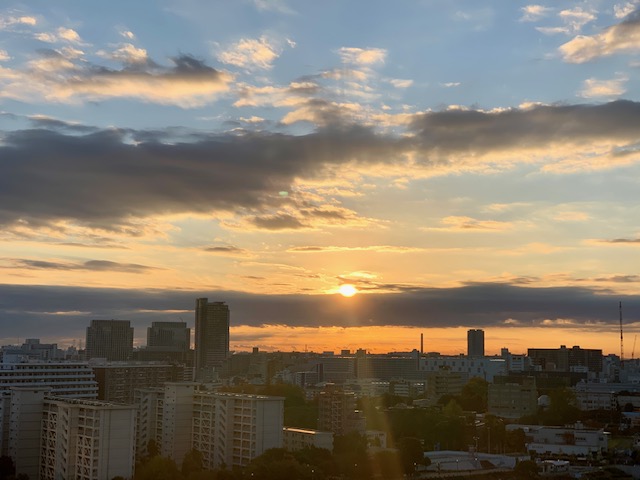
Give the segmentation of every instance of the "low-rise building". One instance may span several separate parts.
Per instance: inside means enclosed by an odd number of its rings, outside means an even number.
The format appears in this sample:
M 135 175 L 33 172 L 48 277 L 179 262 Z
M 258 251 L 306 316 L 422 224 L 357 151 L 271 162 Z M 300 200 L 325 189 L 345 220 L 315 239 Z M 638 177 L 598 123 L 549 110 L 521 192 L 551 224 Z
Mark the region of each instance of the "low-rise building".
M 509 430 L 521 429 L 525 432 L 527 450 L 541 456 L 581 456 L 597 458 L 607 451 L 609 433 L 601 429 L 593 429 L 585 428 L 582 424 L 578 423 L 571 427 L 557 427 L 533 425 L 520 425 L 512 424 L 505 427 Z
M 332 451 L 333 449 L 333 433 L 310 429 L 306 429 L 290 427 L 283 427 L 283 448 L 290 451 L 295 451 L 311 447 L 326 449 Z
M 531 415 L 536 414 L 538 394 L 534 377 L 523 377 L 520 383 L 509 382 L 501 380 L 505 377 L 496 377 L 493 384 L 488 384 L 488 412 L 493 415 L 504 418 L 513 419 L 517 419 L 526 415 Z

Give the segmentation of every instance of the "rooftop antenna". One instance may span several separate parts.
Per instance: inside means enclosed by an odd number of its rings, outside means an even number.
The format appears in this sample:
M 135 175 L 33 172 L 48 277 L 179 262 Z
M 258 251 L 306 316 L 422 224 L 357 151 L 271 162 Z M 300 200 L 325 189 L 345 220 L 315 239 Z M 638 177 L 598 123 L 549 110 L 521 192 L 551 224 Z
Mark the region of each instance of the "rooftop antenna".
M 619 305 L 619 313 L 620 335 L 620 352 L 621 350 L 620 361 L 621 367 L 623 367 L 624 363 L 623 342 L 623 327 L 622 308 L 622 304 L 620 300 Z

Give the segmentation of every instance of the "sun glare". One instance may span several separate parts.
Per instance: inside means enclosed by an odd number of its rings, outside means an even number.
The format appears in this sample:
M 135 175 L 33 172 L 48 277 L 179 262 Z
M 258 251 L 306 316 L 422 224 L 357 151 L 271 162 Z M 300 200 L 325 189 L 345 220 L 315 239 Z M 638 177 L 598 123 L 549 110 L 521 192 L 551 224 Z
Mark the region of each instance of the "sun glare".
M 351 297 L 355 295 L 358 291 L 354 285 L 350 284 L 343 284 L 338 288 L 339 293 L 345 297 Z

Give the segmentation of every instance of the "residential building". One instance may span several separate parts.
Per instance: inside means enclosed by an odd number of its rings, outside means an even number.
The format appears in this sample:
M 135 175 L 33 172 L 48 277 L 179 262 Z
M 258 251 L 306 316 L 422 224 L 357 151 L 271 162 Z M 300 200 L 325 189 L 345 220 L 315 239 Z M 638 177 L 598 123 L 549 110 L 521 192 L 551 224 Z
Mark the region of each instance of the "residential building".
M 483 379 L 489 382 L 493 381 L 494 376 L 499 375 L 505 375 L 507 372 L 507 363 L 504 358 L 498 357 L 471 357 L 462 355 L 454 356 L 444 356 L 437 354 L 428 354 L 420 359 L 420 369 L 425 372 L 437 372 L 445 369 L 451 372 L 461 373 L 466 374 L 468 379 L 478 377 Z
M 80 400 L 65 400 L 47 396 L 44 401 L 44 408 L 41 412 L 42 422 L 42 437 L 40 463 L 40 475 L 31 477 L 43 480 L 100 480 L 111 479 L 115 477 L 132 478 L 134 472 L 136 412 L 134 406 L 120 405 L 103 402 Z
M 191 375 L 191 370 L 181 365 L 174 365 L 161 362 L 154 363 L 146 362 L 111 362 L 103 364 L 91 364 L 98 386 L 98 399 L 110 402 L 132 404 L 134 400 L 134 391 L 138 388 L 160 387 L 167 382 L 183 381 L 186 375 Z
M 354 392 L 345 391 L 335 385 L 327 385 L 324 390 L 319 393 L 318 398 L 318 407 L 319 411 L 318 426 L 319 430 L 332 432 L 337 435 L 343 435 L 353 431 L 364 432 L 365 425 L 362 413 L 356 410 L 356 397 Z
M 133 350 L 133 340 L 134 330 L 131 326 L 129 320 L 92 320 L 86 332 L 86 352 L 85 354 L 87 359 L 102 358 L 108 361 L 125 361 L 130 360 Z
M 538 402 L 537 404 L 538 394 L 534 377 L 522 377 L 518 383 L 507 381 L 506 377 L 494 377 L 494 383 L 488 385 L 488 413 L 500 417 L 510 419 L 517 419 L 527 415 L 533 415 L 537 412 Z
M 544 371 L 574 372 L 579 373 L 584 371 L 590 373 L 595 378 L 603 369 L 603 357 L 601 349 L 583 349 L 578 346 L 574 346 L 569 349 L 565 345 L 561 345 L 559 349 L 533 348 L 528 349 L 528 355 L 531 360 L 533 365 Z
M 484 357 L 484 331 L 480 329 L 470 329 L 467 333 L 467 355 L 470 357 Z
M 149 440 L 153 439 L 160 447 L 160 453 L 180 463 L 188 451 L 194 448 L 203 454 L 204 467 L 209 468 L 243 466 L 270 448 L 281 448 L 283 440 L 283 424 L 284 398 L 267 396 L 224 393 L 208 390 L 195 383 L 169 383 L 161 388 L 136 390 L 136 404 L 138 408 L 138 435 L 137 446 L 145 450 Z
M 229 307 L 223 302 L 208 302 L 208 298 L 198 298 L 196 302 L 195 315 L 195 369 L 196 379 L 205 380 L 211 379 L 214 369 L 220 369 L 229 354 L 229 336 L 230 314 Z
M 207 468 L 218 468 L 223 465 L 244 467 L 252 460 L 271 448 L 283 448 L 283 431 L 284 397 L 225 393 L 206 391 L 196 391 L 194 396 L 192 434 L 192 447 L 203 454 L 203 465 Z
M 541 457 L 548 457 L 571 456 L 600 457 L 607 451 L 609 433 L 601 429 L 595 429 L 585 428 L 582 424 L 578 423 L 573 426 L 567 427 L 557 427 L 533 425 L 526 425 L 510 424 L 506 426 L 507 430 L 513 430 L 522 429 L 525 434 L 527 450 Z
M 290 451 L 296 451 L 311 447 L 326 449 L 332 451 L 333 449 L 333 433 L 318 430 L 289 427 L 283 427 L 283 448 Z
M 12 387 L 31 387 L 36 386 L 49 388 L 54 395 L 66 398 L 73 398 L 96 399 L 98 394 L 98 387 L 93 371 L 86 363 L 46 362 L 29 362 L 23 363 L 0 364 L 0 392 L 7 391 Z

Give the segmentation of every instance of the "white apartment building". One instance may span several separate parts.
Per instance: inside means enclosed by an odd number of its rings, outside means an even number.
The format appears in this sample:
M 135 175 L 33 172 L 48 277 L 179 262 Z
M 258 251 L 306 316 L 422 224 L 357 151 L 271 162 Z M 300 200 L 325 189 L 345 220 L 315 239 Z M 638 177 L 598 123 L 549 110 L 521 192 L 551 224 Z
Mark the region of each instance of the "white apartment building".
M 585 428 L 582 424 L 578 423 L 572 427 L 558 427 L 531 425 L 523 425 L 511 424 L 506 426 L 507 430 L 522 429 L 525 433 L 527 450 L 541 456 L 559 456 L 563 455 L 590 456 L 600 457 L 607 451 L 609 433 L 603 430 Z
M 194 397 L 192 443 L 192 447 L 203 453 L 204 467 L 209 468 L 216 468 L 222 465 L 235 466 L 245 466 L 254 458 L 271 448 L 283 448 L 283 429 L 284 397 L 197 391 Z
M 333 433 L 310 429 L 306 429 L 290 427 L 283 427 L 283 448 L 289 451 L 296 451 L 311 447 L 326 449 L 332 451 L 333 449 Z
M 27 474 L 31 479 L 50 480 L 102 480 L 120 476 L 131 478 L 133 474 L 135 446 L 135 407 L 88 400 L 68 399 L 50 395 L 49 387 L 13 387 L 0 395 L 0 424 L 2 444 L 1 453 L 13 457 L 17 474 Z
M 87 400 L 60 399 L 55 397 L 45 397 L 42 425 L 42 437 L 40 459 L 40 477 L 34 477 L 43 480 L 102 480 L 120 476 L 130 479 L 133 475 L 135 463 L 135 438 L 136 412 L 134 407 Z
M 161 389 L 141 389 L 136 392 L 136 403 L 139 413 L 137 446 L 144 452 L 150 439 L 154 439 L 160 447 L 161 455 L 169 457 L 180 463 L 189 450 L 196 449 L 202 453 L 205 468 L 216 468 L 222 465 L 233 466 L 243 466 L 269 448 L 281 448 L 283 440 L 283 424 L 284 398 L 267 396 L 225 393 L 202 389 L 195 383 L 168 383 Z
M 468 379 L 479 377 L 491 383 L 496 375 L 507 375 L 507 363 L 504 358 L 498 357 L 468 357 L 463 355 L 455 356 L 428 356 L 420 358 L 420 370 L 424 372 L 436 372 L 444 370 L 455 373 L 466 374 Z
M 73 398 L 96 399 L 98 395 L 98 386 L 92 369 L 85 363 L 49 362 L 29 362 L 25 363 L 0 363 L 0 392 L 7 391 L 12 387 L 26 387 L 36 386 L 41 387 L 45 386 L 49 388 L 52 394 L 66 398 Z

